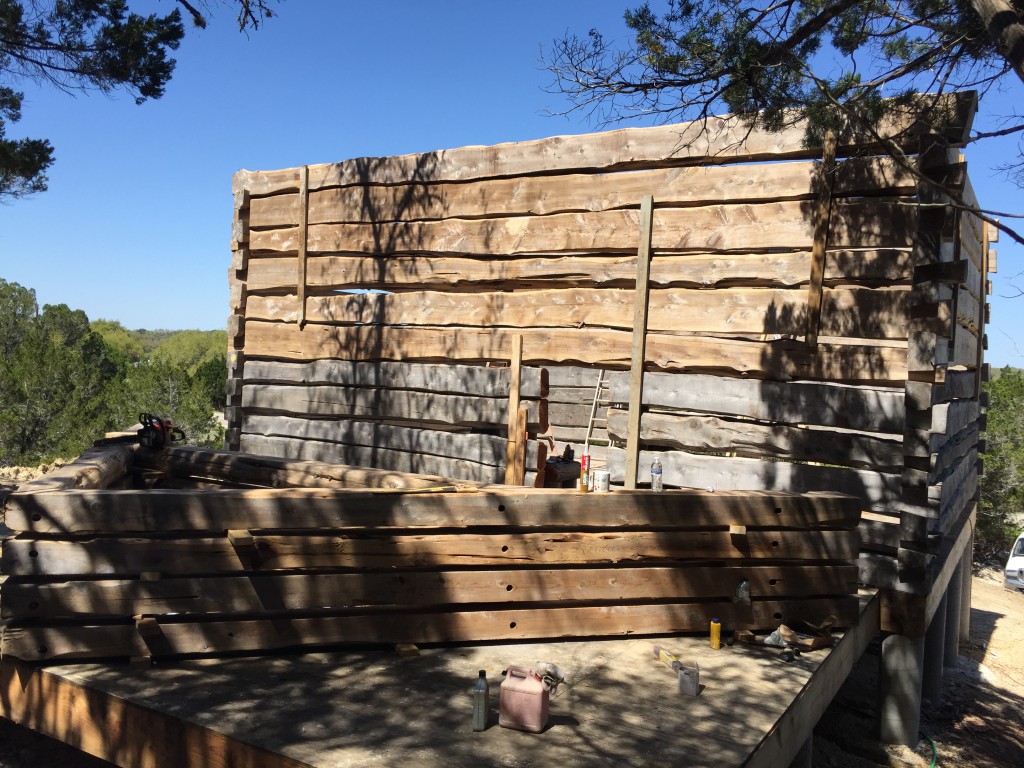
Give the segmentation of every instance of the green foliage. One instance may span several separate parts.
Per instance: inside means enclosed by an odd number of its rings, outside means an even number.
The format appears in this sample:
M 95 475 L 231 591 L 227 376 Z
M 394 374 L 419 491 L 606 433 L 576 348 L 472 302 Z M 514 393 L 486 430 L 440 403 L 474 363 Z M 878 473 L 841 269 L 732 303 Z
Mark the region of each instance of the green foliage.
M 984 462 L 985 471 L 981 479 L 981 506 L 976 533 L 976 537 L 982 550 L 1002 552 L 1008 548 L 1019 531 L 1024 529 L 1024 372 L 1007 367 L 984 386 L 989 395 Z
M 215 413 L 224 407 L 226 333 L 222 332 L 180 331 L 186 341 L 172 344 L 162 358 L 146 352 L 147 343 L 158 339 L 160 347 L 173 341 L 179 332 L 144 332 L 127 330 L 118 322 L 102 320 L 90 324 L 85 314 L 64 305 L 45 306 L 40 313 L 33 290 L 0 279 L 0 348 L 5 352 L 0 363 L 0 465 L 25 465 L 79 454 L 106 431 L 129 427 L 144 410 L 171 419 L 186 432 L 190 443 L 214 447 L 222 442 L 223 432 Z
M 175 8 L 165 15 L 136 13 L 130 9 L 128 0 L 0 0 L 0 81 L 27 78 L 51 83 L 63 90 L 98 90 L 106 94 L 118 89 L 126 90 L 139 103 L 162 96 L 176 64 L 170 53 L 178 48 L 185 32 L 180 10 Z M 6 139 L 6 125 L 20 121 L 23 94 L 7 86 L 0 86 L 0 199 L 15 198 L 47 189 L 46 171 L 54 162 L 53 147 L 44 139 Z M 264 18 L 272 15 L 264 0 L 221 0 L 237 7 L 240 29 L 257 28 Z M 206 18 L 192 3 L 179 0 L 197 26 L 205 26 Z

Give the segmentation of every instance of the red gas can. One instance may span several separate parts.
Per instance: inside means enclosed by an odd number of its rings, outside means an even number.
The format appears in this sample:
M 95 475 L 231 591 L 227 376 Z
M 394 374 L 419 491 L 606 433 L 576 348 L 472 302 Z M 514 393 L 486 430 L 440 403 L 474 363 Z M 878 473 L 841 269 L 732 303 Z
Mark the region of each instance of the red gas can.
M 508 668 L 506 677 L 500 687 L 499 726 L 532 732 L 542 732 L 547 724 L 549 712 L 549 693 L 540 676 L 531 669 L 513 666 Z

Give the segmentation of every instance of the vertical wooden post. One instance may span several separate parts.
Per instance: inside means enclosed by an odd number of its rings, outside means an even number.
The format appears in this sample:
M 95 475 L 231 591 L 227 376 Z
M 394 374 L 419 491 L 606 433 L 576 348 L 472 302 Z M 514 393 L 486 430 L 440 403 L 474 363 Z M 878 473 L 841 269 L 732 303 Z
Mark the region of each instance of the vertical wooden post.
M 517 428 L 519 419 L 522 359 L 523 351 L 523 334 L 513 334 L 512 339 L 512 348 L 510 356 L 510 366 L 511 370 L 508 411 L 508 426 L 506 452 L 505 484 L 511 485 L 522 483 L 521 475 L 517 483 L 516 459 L 522 439 Z
M 647 195 L 641 199 L 639 228 L 640 232 L 635 289 L 628 413 L 627 443 L 625 461 L 625 489 L 636 489 L 639 458 L 641 416 L 650 283 L 649 279 L 653 220 L 653 196 Z
M 821 164 L 819 168 L 818 180 L 819 184 L 817 204 L 815 208 L 811 271 L 808 290 L 806 341 L 809 347 L 817 344 L 821 318 L 821 310 L 823 295 L 823 284 L 830 219 L 837 139 L 834 132 L 829 131 L 825 137 Z
M 298 323 L 301 330 L 306 323 L 306 294 L 307 272 L 308 222 L 308 191 L 309 169 L 305 164 L 300 170 L 300 185 L 299 189 L 300 207 L 300 232 L 298 248 L 297 283 Z

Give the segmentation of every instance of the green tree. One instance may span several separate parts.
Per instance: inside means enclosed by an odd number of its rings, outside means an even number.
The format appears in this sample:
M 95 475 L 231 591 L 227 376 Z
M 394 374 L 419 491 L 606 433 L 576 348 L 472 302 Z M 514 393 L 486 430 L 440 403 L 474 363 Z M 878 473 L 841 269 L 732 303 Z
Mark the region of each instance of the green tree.
M 15 198 L 47 189 L 46 171 L 54 161 L 53 146 L 45 139 L 7 139 L 6 125 L 20 121 L 24 95 L 7 83 L 27 78 L 49 82 L 64 90 L 97 90 L 106 93 L 123 88 L 139 103 L 161 97 L 176 65 L 169 53 L 177 49 L 185 32 L 181 11 L 177 8 L 165 15 L 136 13 L 130 9 L 128 0 L 49 0 L 0 0 L 0 199 Z M 237 8 L 240 29 L 255 28 L 272 13 L 266 0 L 220 0 Z M 206 14 L 186 0 L 176 0 L 198 27 L 206 27 Z
M 138 362 L 144 357 L 146 352 L 144 344 L 137 334 L 124 328 L 120 322 L 102 319 L 92 321 L 90 325 L 93 331 L 101 335 L 110 348 L 121 356 L 124 362 Z
M 968 88 L 980 91 L 982 98 L 996 87 L 1019 88 L 1024 78 L 1024 0 L 783 0 L 765 5 L 733 0 L 673 0 L 658 14 L 647 4 L 624 14 L 632 39 L 624 46 L 615 45 L 594 29 L 585 37 L 569 35 L 555 42 L 547 62 L 555 77 L 554 89 L 570 97 L 570 110 L 588 110 L 603 123 L 637 115 L 696 120 L 729 111 L 750 126 L 776 131 L 806 119 L 809 144 L 817 145 L 824 130 L 845 128 L 870 137 L 884 114 L 913 105 L 925 122 L 941 124 L 943 116 L 934 111 L 943 92 Z M 1024 132 L 1024 115 L 1004 115 L 1003 127 L 992 133 L 975 135 L 972 140 Z M 1024 152 L 1012 164 L 1018 182 L 1024 184 Z M 886 149 L 895 157 L 903 158 L 897 144 L 889 142 Z M 1024 238 L 1004 223 L 1000 227 L 1019 242 Z M 996 212 L 983 212 L 994 225 Z M 916 98 L 916 93 L 929 93 L 929 99 Z
M 1007 367 L 1002 370 L 1001 375 L 985 384 L 989 397 L 986 433 L 986 451 L 983 458 L 985 471 L 981 479 L 981 507 L 976 533 L 979 544 L 984 550 L 1002 553 L 1009 547 L 1013 539 L 1024 525 L 1024 372 Z
M 212 331 L 182 330 L 174 333 L 159 343 L 152 351 L 152 357 L 172 365 L 182 367 L 194 374 L 200 366 L 211 360 L 217 359 L 224 360 L 227 344 L 227 336 L 225 331 Z

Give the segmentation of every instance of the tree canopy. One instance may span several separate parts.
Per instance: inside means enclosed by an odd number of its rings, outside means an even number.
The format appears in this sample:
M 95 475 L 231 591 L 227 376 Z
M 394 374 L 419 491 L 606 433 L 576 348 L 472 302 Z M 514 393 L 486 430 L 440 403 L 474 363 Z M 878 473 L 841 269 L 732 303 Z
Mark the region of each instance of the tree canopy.
M 96 90 L 107 93 L 121 88 L 139 103 L 162 96 L 176 64 L 170 53 L 177 50 L 185 32 L 181 9 L 175 8 L 165 15 L 135 13 L 127 0 L 80 0 L 73 2 L 34 0 L 0 0 L 0 199 L 17 198 L 47 189 L 46 171 L 54 161 L 54 148 L 47 139 L 32 138 L 12 139 L 7 136 L 7 126 L 21 119 L 24 94 L 10 85 L 25 79 L 46 82 L 65 90 Z M 257 28 L 272 13 L 267 0 L 217 0 L 237 7 L 239 29 Z M 184 0 L 176 0 L 197 27 L 205 27 L 209 3 L 203 1 L 203 10 Z
M 777 131 L 799 121 L 808 125 L 808 142 L 815 145 L 830 127 L 844 124 L 868 136 L 887 111 L 904 108 L 913 98 L 927 120 L 928 102 L 915 97 L 922 92 L 936 97 L 951 90 L 977 89 L 982 102 L 992 89 L 1024 84 L 1024 0 L 781 0 L 759 4 L 745 0 L 670 0 L 659 14 L 646 4 L 624 14 L 632 39 L 620 47 L 592 28 L 586 36 L 569 35 L 555 41 L 546 61 L 555 78 L 554 89 L 570 98 L 569 110 L 587 110 L 602 123 L 638 116 L 698 120 L 722 113 L 736 114 L 751 127 Z M 976 140 L 997 135 L 1024 134 L 1024 114 L 1002 114 L 1000 129 L 971 137 Z M 1024 144 L 1009 168 L 1019 184 L 1024 184 Z M 1022 243 L 1022 236 L 1004 224 L 1003 229 Z

